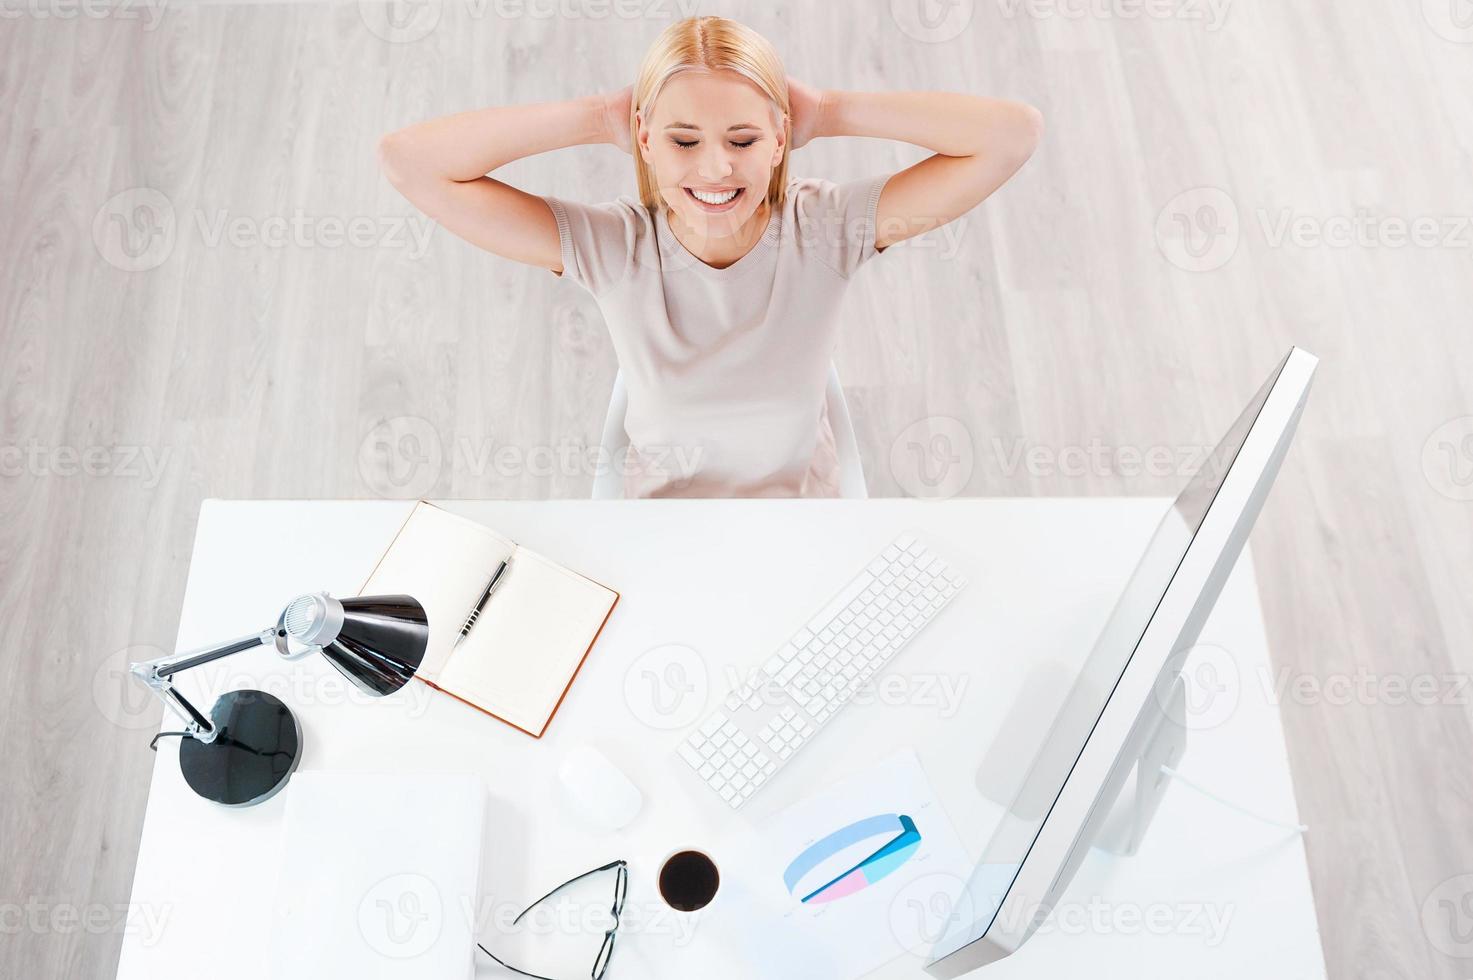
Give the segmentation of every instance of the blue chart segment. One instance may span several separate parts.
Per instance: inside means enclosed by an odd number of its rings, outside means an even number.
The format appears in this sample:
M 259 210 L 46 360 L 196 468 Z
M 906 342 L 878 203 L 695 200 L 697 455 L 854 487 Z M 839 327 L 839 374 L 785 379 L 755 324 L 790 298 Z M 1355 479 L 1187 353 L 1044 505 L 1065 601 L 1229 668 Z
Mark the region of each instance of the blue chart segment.
M 860 891 L 890 875 L 914 855 L 923 839 L 909 815 L 882 814 L 855 822 L 823 838 L 807 848 L 793 860 L 784 872 L 784 882 L 790 894 L 796 894 L 802 880 L 828 859 L 866 839 L 888 836 L 889 840 L 852 867 L 801 895 L 801 903 L 813 905 L 835 901 Z

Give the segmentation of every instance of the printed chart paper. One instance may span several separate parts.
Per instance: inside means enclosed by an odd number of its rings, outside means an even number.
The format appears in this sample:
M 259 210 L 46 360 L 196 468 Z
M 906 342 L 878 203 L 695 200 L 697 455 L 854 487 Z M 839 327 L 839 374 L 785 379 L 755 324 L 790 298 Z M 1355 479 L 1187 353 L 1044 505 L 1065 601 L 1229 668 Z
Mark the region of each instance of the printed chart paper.
M 771 925 L 761 975 L 777 977 L 822 975 L 835 978 L 858 977 L 902 955 L 924 961 L 936 939 L 937 924 L 948 917 L 936 912 L 954 907 L 973 864 L 936 797 L 913 750 L 906 749 L 768 818 L 741 839 L 743 882 L 759 905 L 779 915 Z

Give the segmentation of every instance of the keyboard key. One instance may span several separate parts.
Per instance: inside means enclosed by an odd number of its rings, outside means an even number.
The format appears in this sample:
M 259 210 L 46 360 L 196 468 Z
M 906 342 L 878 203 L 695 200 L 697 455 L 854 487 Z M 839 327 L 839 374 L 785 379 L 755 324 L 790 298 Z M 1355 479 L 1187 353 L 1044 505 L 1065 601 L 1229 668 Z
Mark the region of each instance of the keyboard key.
M 856 597 L 862 593 L 867 586 L 871 584 L 873 577 L 866 572 L 856 577 L 815 616 L 810 620 L 809 628 L 821 627 L 830 621 Z

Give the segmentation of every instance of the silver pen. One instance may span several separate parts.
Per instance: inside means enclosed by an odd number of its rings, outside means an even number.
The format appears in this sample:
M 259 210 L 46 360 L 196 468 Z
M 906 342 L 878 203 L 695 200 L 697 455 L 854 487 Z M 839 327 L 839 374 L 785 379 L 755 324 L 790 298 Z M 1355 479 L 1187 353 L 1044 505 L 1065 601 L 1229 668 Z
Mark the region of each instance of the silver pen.
M 486 587 L 481 597 L 463 624 L 453 646 L 458 647 L 472 628 L 507 568 L 509 563 L 509 559 L 501 561 Z

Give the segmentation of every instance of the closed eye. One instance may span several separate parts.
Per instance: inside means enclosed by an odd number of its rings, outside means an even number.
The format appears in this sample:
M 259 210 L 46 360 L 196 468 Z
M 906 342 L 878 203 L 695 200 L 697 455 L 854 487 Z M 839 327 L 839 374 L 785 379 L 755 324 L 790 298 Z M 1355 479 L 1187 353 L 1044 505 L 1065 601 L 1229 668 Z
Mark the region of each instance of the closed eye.
M 678 147 L 682 149 L 688 149 L 697 145 L 700 141 L 682 141 L 678 139 L 672 139 L 672 142 Z M 754 138 L 746 141 L 732 141 L 732 145 L 738 148 L 744 149 L 754 145 L 758 138 Z

